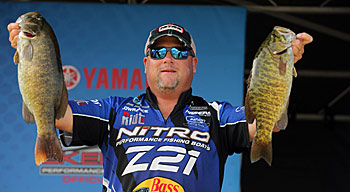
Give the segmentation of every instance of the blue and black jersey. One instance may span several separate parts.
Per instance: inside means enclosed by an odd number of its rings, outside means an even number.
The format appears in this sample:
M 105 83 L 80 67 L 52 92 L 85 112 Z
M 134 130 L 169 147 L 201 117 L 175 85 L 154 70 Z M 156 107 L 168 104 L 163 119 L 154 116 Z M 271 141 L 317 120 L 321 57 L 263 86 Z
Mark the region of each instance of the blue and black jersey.
M 102 151 L 104 172 L 103 185 L 104 191 L 129 192 L 163 191 L 171 192 L 190 191 L 220 191 L 223 179 L 224 169 L 227 156 L 248 150 L 250 145 L 247 125 L 244 113 L 244 107 L 234 107 L 226 102 L 216 102 L 208 103 L 200 97 L 193 96 L 191 89 L 182 94 L 168 119 L 164 119 L 158 107 L 156 98 L 148 88 L 146 93 L 133 98 L 111 97 L 102 100 L 68 101 L 73 113 L 73 138 L 71 143 L 63 142 L 65 146 L 88 145 L 98 145 Z M 64 142 L 64 134 L 62 139 Z

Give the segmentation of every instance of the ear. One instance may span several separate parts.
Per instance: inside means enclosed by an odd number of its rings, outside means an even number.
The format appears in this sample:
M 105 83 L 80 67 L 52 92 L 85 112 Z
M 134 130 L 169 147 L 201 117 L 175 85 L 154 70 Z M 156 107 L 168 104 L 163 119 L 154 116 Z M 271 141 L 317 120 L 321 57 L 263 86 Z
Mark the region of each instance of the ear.
M 198 58 L 197 57 L 193 57 L 192 60 L 193 73 L 196 73 L 197 64 L 198 62 Z
M 146 74 L 147 63 L 148 61 L 148 57 L 144 57 L 143 61 L 144 63 L 144 73 Z

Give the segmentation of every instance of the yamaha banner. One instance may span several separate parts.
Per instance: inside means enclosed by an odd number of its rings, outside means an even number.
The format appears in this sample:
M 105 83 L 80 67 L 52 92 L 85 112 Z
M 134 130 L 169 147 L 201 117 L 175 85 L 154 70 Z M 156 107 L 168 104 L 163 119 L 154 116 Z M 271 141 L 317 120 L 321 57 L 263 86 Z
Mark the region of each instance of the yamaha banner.
M 42 191 L 59 192 L 64 191 L 71 192 L 79 191 L 92 192 L 101 191 L 103 180 L 102 156 L 98 147 L 85 147 L 63 148 L 64 154 L 63 162 L 50 160 L 39 166 L 34 165 L 34 151 L 36 139 L 36 124 L 26 124 L 22 116 L 22 100 L 18 85 L 17 74 L 17 67 L 12 60 L 15 50 L 10 46 L 7 25 L 16 21 L 18 17 L 25 13 L 34 11 L 38 12 L 46 19 L 53 29 L 58 40 L 67 88 L 70 100 L 92 100 L 105 98 L 112 95 L 123 96 L 137 96 L 144 92 L 147 86 L 145 78 L 143 61 L 145 44 L 151 30 L 163 24 L 174 23 L 181 25 L 190 32 L 196 45 L 197 55 L 199 60 L 192 86 L 193 94 L 205 98 L 208 102 L 215 101 L 229 101 L 234 107 L 243 105 L 244 46 L 245 38 L 246 9 L 242 8 L 219 6 L 176 6 L 142 5 L 100 4 L 65 3 L 16 2 L 0 2 L 0 98 L 1 111 L 0 116 L 0 168 L 1 172 L 0 191 L 4 192 L 21 191 L 35 192 Z M 241 156 L 236 154 L 227 159 L 222 191 L 239 191 Z

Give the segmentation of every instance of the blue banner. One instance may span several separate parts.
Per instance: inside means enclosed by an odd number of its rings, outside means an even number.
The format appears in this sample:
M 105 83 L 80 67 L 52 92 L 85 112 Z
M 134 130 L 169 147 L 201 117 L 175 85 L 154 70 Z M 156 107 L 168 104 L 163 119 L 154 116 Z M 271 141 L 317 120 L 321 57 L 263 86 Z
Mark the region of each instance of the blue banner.
M 234 105 L 242 105 L 243 97 L 244 50 L 245 34 L 246 12 L 245 8 L 218 6 L 174 6 L 99 4 L 49 3 L 30 2 L 0 2 L 0 86 L 0 104 L 2 111 L 0 115 L 0 166 L 1 172 L 0 191 L 52 191 L 82 191 L 91 192 L 100 191 L 102 186 L 102 158 L 98 148 L 65 148 L 64 160 L 61 164 L 55 161 L 49 161 L 39 167 L 35 166 L 34 159 L 34 151 L 36 136 L 36 127 L 32 124 L 26 124 L 22 117 L 22 99 L 19 91 L 17 77 L 17 67 L 13 61 L 14 49 L 9 45 L 7 26 L 10 22 L 15 22 L 18 17 L 27 12 L 36 11 L 42 14 L 53 28 L 57 37 L 61 52 L 61 56 L 70 99 L 100 99 L 111 95 L 126 96 L 135 96 L 144 92 L 146 87 L 143 62 L 145 43 L 150 31 L 161 24 L 176 23 L 187 29 L 192 35 L 197 48 L 197 55 L 199 61 L 192 85 L 194 95 L 202 96 L 208 101 L 227 101 Z M 241 155 L 233 155 L 227 160 L 223 189 L 222 191 L 239 191 Z

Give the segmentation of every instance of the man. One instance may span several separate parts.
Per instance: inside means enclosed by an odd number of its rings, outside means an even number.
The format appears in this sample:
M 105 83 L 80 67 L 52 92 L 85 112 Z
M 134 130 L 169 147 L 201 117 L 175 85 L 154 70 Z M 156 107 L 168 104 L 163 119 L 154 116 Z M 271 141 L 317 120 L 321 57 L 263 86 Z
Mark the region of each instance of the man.
M 155 29 L 151 32 L 146 44 L 144 62 L 146 78 L 149 86 L 145 94 L 133 98 L 111 97 L 102 100 L 70 101 L 65 117 L 56 121 L 56 127 L 62 131 L 61 139 L 65 146 L 78 145 L 99 145 L 103 154 L 104 174 L 103 185 L 104 191 L 220 191 L 222 184 L 225 163 L 227 156 L 247 150 L 256 131 L 255 123 L 248 125 L 245 120 L 244 108 L 231 106 L 228 102 L 216 102 L 208 103 L 200 97 L 192 96 L 191 91 L 191 86 L 193 75 L 196 71 L 198 60 L 196 56 L 196 48 L 191 36 L 183 27 L 173 24 L 166 24 Z M 300 59 L 304 51 L 304 45 L 312 41 L 312 36 L 302 32 L 293 43 L 293 50 L 296 61 Z M 18 24 L 11 23 L 8 27 L 11 45 L 15 48 L 19 28 Z M 67 132 L 72 133 L 72 141 L 66 140 Z

